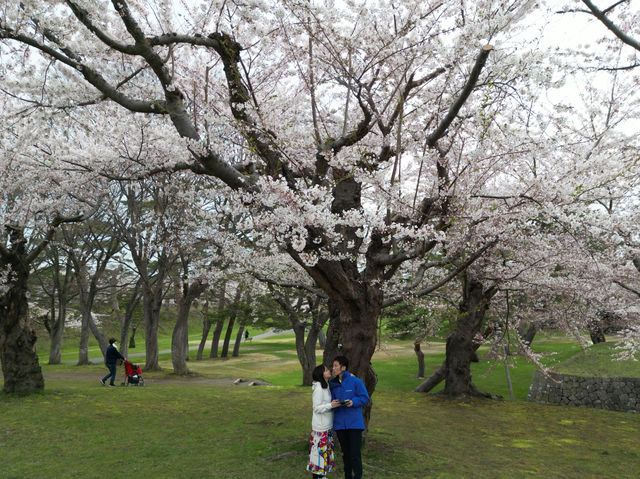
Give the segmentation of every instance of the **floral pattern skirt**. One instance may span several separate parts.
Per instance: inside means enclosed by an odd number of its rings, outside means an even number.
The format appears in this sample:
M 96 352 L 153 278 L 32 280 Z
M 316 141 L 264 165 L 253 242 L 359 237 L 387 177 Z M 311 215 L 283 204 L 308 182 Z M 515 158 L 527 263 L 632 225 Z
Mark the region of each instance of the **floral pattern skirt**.
M 307 466 L 307 470 L 315 474 L 324 475 L 334 470 L 335 466 L 333 447 L 333 430 L 319 432 L 315 430 L 311 432 L 309 444 L 309 458 Z

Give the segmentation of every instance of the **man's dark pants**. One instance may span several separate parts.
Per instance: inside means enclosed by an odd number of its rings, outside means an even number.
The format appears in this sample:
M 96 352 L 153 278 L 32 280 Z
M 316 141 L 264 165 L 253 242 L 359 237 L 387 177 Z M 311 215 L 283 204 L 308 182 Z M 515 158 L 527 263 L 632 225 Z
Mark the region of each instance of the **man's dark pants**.
M 109 375 L 108 373 L 102 380 L 103 384 L 107 379 L 111 378 L 110 380 L 110 384 L 114 386 L 114 382 L 116 375 L 117 367 L 116 363 L 106 363 L 105 365 L 109 371 Z
M 362 443 L 362 430 L 356 429 L 347 429 L 343 430 L 336 430 L 341 449 L 342 449 L 345 475 L 345 479 L 361 479 L 362 475 L 361 445 Z

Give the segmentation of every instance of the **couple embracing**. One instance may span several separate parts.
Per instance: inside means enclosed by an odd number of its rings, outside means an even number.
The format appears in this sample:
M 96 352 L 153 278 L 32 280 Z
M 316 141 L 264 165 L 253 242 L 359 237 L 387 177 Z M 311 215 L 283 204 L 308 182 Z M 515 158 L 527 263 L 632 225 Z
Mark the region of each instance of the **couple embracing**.
M 345 356 L 339 356 L 334 359 L 331 372 L 325 365 L 318 365 L 313 372 L 312 398 L 313 404 L 312 429 L 310 440 L 310 451 L 307 470 L 313 473 L 313 478 L 322 478 L 335 467 L 333 448 L 333 430 L 338 437 L 343 454 L 345 479 L 360 479 L 362 475 L 361 447 L 364 424 L 361 407 L 371 401 L 363 382 L 348 372 L 349 361 Z

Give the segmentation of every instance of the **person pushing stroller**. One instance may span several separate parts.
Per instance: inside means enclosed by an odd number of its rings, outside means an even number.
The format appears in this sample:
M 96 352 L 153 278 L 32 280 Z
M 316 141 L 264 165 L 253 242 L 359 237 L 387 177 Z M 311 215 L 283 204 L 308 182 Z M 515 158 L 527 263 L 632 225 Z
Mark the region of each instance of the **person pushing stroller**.
M 99 380 L 103 386 L 106 385 L 106 380 L 110 378 L 109 387 L 115 387 L 115 381 L 117 368 L 117 364 L 118 360 L 125 360 L 124 356 L 118 351 L 116 346 L 117 340 L 114 338 L 109 338 L 109 345 L 106 350 L 105 355 L 105 365 L 109 371 L 107 375 Z

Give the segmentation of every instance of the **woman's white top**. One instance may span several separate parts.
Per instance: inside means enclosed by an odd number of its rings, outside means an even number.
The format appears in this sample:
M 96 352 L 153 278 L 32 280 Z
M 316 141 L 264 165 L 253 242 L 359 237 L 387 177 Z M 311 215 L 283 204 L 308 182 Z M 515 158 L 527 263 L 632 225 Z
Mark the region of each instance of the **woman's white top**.
M 333 410 L 331 406 L 331 394 L 329 388 L 322 388 L 321 382 L 314 381 L 312 384 L 313 393 L 312 394 L 313 412 L 312 417 L 312 430 L 320 432 L 330 430 L 333 426 Z

